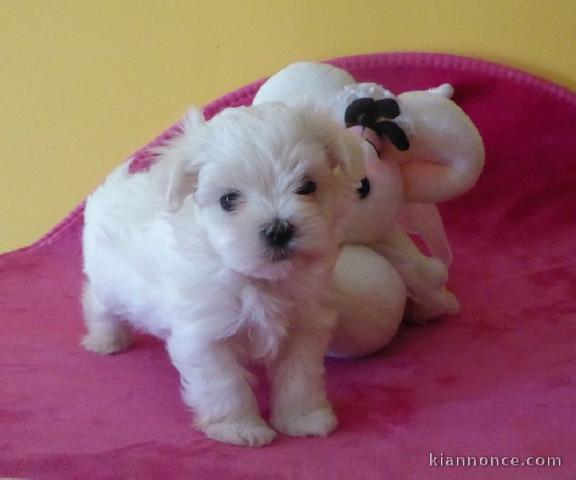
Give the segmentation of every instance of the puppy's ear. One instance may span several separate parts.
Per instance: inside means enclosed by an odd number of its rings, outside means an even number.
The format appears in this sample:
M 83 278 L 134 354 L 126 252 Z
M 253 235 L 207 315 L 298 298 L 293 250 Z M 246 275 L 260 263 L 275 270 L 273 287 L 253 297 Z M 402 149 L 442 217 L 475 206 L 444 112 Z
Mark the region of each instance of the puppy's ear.
M 178 161 L 172 167 L 169 176 L 165 200 L 166 209 L 173 213 L 179 210 L 183 203 L 185 198 L 192 193 L 196 184 L 198 174 L 192 165 L 187 165 L 187 162 L 183 161 Z
M 315 99 L 309 98 L 302 98 L 294 105 L 300 109 L 305 126 L 307 132 L 315 132 L 320 136 L 328 154 L 328 160 L 332 168 L 338 167 L 345 176 L 354 184 L 359 182 L 365 177 L 364 166 L 364 152 L 361 138 L 346 129 L 344 125 L 334 120 L 334 115 Z
M 329 155 L 329 160 L 333 163 L 333 167 L 338 166 L 345 176 L 353 183 L 358 183 L 365 177 L 364 166 L 364 151 L 359 137 L 336 124 L 332 124 L 329 129 L 327 143 Z
M 159 154 L 162 159 L 168 162 L 169 167 L 168 178 L 165 196 L 165 204 L 168 211 L 174 212 L 180 209 L 186 197 L 192 193 L 196 185 L 201 164 L 199 153 L 200 149 L 198 145 L 206 126 L 202 111 L 192 107 L 182 121 L 182 133 L 166 146 L 161 148 Z

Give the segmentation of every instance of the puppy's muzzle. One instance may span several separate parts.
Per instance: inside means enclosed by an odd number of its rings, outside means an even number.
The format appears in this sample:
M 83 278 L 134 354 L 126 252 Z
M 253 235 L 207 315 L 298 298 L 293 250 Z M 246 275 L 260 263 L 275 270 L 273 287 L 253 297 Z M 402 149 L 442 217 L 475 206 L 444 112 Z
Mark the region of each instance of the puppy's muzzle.
M 272 256 L 273 260 L 284 260 L 288 255 L 288 248 L 291 241 L 294 237 L 296 232 L 296 228 L 293 224 L 286 220 L 276 219 L 276 220 L 268 224 L 263 225 L 261 233 L 267 246 L 272 249 Z

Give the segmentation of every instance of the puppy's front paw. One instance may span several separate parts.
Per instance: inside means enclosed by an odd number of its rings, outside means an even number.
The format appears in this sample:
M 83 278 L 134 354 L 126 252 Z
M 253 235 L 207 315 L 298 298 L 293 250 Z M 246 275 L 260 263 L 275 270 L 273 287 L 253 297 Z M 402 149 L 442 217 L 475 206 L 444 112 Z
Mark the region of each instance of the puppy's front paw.
M 201 428 L 208 437 L 221 442 L 240 446 L 259 447 L 266 445 L 272 442 L 276 436 L 276 432 L 269 427 L 264 420 L 258 417 L 249 417 L 251 418 L 228 419 L 204 425 Z
M 129 332 L 125 331 L 114 335 L 104 335 L 89 333 L 81 340 L 81 345 L 88 351 L 103 355 L 108 355 L 121 352 L 127 349 L 132 344 L 132 338 Z
M 294 436 L 326 436 L 332 432 L 337 426 L 337 419 L 329 403 L 325 403 L 312 409 L 293 409 L 276 412 L 273 416 L 271 422 L 276 430 L 287 435 Z

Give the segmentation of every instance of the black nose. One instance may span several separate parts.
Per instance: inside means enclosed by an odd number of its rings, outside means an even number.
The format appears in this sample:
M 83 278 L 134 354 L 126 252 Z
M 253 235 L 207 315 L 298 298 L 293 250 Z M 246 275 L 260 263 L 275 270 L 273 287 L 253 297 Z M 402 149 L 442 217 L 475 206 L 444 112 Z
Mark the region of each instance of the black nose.
M 270 247 L 279 248 L 286 246 L 294 236 L 296 230 L 294 225 L 287 221 L 278 219 L 271 223 L 264 226 L 262 230 L 262 234 L 264 237 L 266 242 Z

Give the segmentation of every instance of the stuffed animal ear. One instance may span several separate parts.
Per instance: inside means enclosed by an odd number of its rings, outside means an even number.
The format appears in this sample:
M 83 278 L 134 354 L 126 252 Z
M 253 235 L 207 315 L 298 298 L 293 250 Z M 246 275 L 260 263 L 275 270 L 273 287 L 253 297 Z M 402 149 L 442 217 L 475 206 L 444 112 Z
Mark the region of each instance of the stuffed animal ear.
M 206 127 L 203 115 L 200 110 L 194 108 L 189 110 L 182 122 L 182 132 L 168 144 L 158 150 L 159 161 L 169 162 L 168 175 L 166 184 L 165 203 L 167 210 L 171 212 L 179 211 L 186 197 L 194 191 L 196 185 L 201 164 L 199 157 L 198 141 L 201 137 L 203 131 Z
M 392 148 L 387 153 L 399 163 L 403 177 L 406 202 L 436 203 L 454 198 L 466 192 L 474 186 L 483 168 L 484 162 L 484 146 L 478 130 L 462 109 L 446 96 L 447 92 L 434 90 L 430 91 L 405 92 L 398 97 L 401 111 L 411 125 L 410 149 L 402 152 Z
M 253 105 L 269 102 L 280 102 L 293 105 L 299 105 L 303 100 L 314 101 L 320 105 L 329 106 L 335 97 L 343 90 L 345 86 L 354 83 L 354 78 L 346 71 L 328 64 L 308 62 L 299 62 L 290 65 L 281 70 L 268 79 L 260 88 L 253 100 Z

